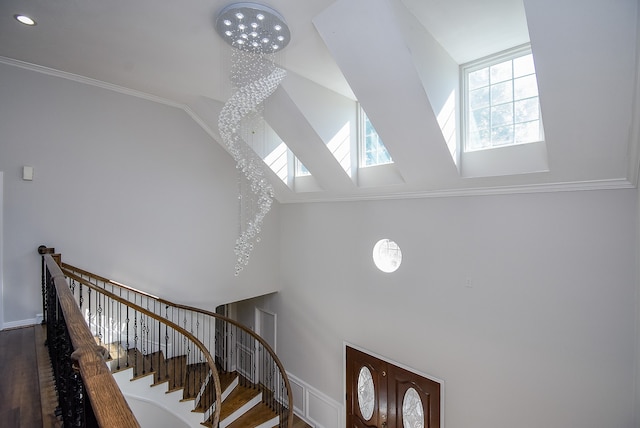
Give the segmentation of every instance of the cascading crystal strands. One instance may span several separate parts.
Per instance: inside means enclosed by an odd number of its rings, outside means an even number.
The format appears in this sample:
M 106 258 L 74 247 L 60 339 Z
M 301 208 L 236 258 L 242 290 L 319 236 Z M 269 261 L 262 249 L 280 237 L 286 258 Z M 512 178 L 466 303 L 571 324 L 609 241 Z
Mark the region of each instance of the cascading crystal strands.
M 271 208 L 274 191 L 266 176 L 264 162 L 247 143 L 242 136 L 246 134 L 246 126 L 260 116 L 262 104 L 277 88 L 286 75 L 286 71 L 274 64 L 274 54 L 287 44 L 289 39 L 289 31 L 280 15 L 268 8 L 251 3 L 239 3 L 227 7 L 217 16 L 216 29 L 223 39 L 232 46 L 231 80 L 234 92 L 224 106 L 219 116 L 218 124 L 220 135 L 224 144 L 236 163 L 236 167 L 240 173 L 239 179 L 240 229 L 235 248 L 236 259 L 235 274 L 238 275 L 248 263 L 255 242 L 259 242 L 259 236 L 264 218 Z

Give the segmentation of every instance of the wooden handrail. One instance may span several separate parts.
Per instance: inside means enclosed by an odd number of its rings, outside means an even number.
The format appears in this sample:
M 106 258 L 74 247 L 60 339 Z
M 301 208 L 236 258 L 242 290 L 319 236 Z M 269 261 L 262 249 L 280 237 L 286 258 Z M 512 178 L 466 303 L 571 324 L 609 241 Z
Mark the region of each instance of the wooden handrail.
M 220 378 L 215 365 L 215 361 L 206 347 L 202 342 L 191 333 L 177 324 L 143 307 L 131 302 L 126 299 L 108 291 L 65 269 L 64 275 L 110 298 L 166 325 L 172 328 L 184 336 L 198 347 L 206 359 L 214 381 L 215 393 L 216 400 L 218 403 L 215 407 L 214 412 L 213 427 L 218 426 L 221 411 L 220 398 L 222 395 Z M 74 299 L 73 303 L 76 308 L 78 307 Z M 151 295 L 145 293 L 146 297 Z M 86 324 L 83 318 L 83 324 Z M 115 283 L 119 286 L 121 284 Z
M 55 287 L 60 307 L 64 316 L 74 350 L 72 358 L 81 375 L 98 424 L 102 427 L 140 427 L 130 408 L 105 362 L 103 356 L 106 351 L 103 347 L 97 345 L 74 299 L 64 275 L 51 254 L 44 254 L 43 256 Z
M 192 311 L 220 319 L 232 324 L 251 335 L 256 340 L 264 347 L 272 357 L 279 370 L 283 375 L 283 380 L 286 387 L 288 399 L 288 408 L 293 412 L 293 397 L 291 391 L 291 386 L 287 375 L 283 365 L 270 345 L 260 336 L 240 323 L 232 319 L 216 313 L 201 309 L 183 305 L 171 303 L 175 308 Z M 292 428 L 293 424 L 293 418 L 289 418 L 288 427 Z
M 287 393 L 288 407 L 293 414 L 293 399 L 291 387 L 289 380 L 283 365 L 270 345 L 260 336 L 252 330 L 240 323 L 230 318 L 217 313 L 190 306 L 178 304 L 152 295 L 134 288 L 76 267 L 66 263 L 62 263 L 62 270 L 68 277 L 73 278 L 97 290 L 105 290 L 74 273 L 78 272 L 82 274 L 93 278 L 101 282 L 122 288 L 122 289 L 130 291 L 152 299 L 160 303 L 179 309 L 190 311 L 215 318 L 234 325 L 260 343 L 271 356 L 274 362 L 282 374 L 283 379 Z M 289 417 L 287 423 L 288 428 L 292 428 L 293 424 L 293 417 Z

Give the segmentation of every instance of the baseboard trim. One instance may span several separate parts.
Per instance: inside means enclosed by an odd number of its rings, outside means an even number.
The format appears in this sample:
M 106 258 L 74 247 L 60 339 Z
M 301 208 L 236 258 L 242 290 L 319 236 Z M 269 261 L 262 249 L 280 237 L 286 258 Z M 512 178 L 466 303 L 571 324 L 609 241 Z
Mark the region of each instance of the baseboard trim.
M 38 324 L 37 318 L 32 318 L 34 319 L 28 319 L 16 321 L 5 322 L 2 326 L 2 330 L 4 330 L 23 327 L 30 326 Z
M 294 399 L 294 413 L 308 424 L 316 428 L 344 428 L 345 421 L 344 414 L 344 406 L 308 384 L 291 373 L 287 373 L 289 380 L 294 391 L 294 397 L 301 397 L 301 401 Z

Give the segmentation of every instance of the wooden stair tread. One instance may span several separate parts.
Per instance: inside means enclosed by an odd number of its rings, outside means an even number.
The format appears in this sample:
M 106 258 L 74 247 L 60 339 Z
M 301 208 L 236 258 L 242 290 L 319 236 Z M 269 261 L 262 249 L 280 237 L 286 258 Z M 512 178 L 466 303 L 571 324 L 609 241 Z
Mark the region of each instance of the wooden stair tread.
M 245 413 L 227 427 L 228 428 L 238 428 L 255 427 L 267 422 L 277 416 L 276 412 L 270 408 L 265 404 L 261 402 Z M 277 421 L 274 426 L 278 425 Z
M 221 421 L 233 413 L 244 405 L 249 401 L 259 395 L 261 391 L 256 388 L 251 388 L 240 385 L 239 384 L 223 402 L 221 407 L 220 418 Z
M 130 349 L 124 353 L 121 357 L 111 361 L 112 372 L 116 372 L 133 368 L 133 375 L 132 380 L 154 374 L 160 362 L 164 360 L 164 358 L 161 351 L 153 353 L 148 355 L 144 355 L 139 351 L 135 349 Z

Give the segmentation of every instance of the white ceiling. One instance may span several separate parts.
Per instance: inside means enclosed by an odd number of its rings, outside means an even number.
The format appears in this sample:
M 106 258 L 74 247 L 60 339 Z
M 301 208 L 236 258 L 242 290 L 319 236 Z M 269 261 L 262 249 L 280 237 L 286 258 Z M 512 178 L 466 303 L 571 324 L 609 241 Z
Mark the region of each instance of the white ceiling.
M 286 117 L 310 118 L 304 107 L 319 90 L 327 92 L 325 98 L 359 99 L 396 160 L 398 178 L 393 185 L 369 186 L 318 182 L 319 192 L 296 192 L 279 183 L 276 196 L 282 202 L 478 192 L 527 191 L 557 186 L 590 187 L 627 187 L 634 184 L 638 133 L 634 102 L 637 97 L 637 48 L 638 0 L 575 0 L 560 2 L 545 0 L 273 0 L 264 3 L 282 13 L 290 27 L 293 39 L 282 55 L 282 65 L 288 69 L 291 80 L 271 107 L 281 116 L 277 131 L 301 139 L 293 144 L 317 169 L 335 170 L 331 157 L 326 158 L 310 145 L 323 141 L 317 125 L 305 127 Z M 3 0 L 0 4 L 0 56 L 104 82 L 166 99 L 183 107 L 216 138 L 216 112 L 229 95 L 227 49 L 212 27 L 217 11 L 232 2 L 226 0 L 163 2 L 152 0 L 123 0 L 97 1 Z M 530 174 L 513 174 L 496 177 L 463 178 L 453 163 L 435 123 L 432 75 L 429 56 L 421 56 L 421 40 L 407 40 L 417 34 L 435 40 L 452 65 L 460 64 L 531 40 L 536 61 L 547 144 L 549 171 Z M 24 27 L 12 18 L 17 12 L 32 16 L 39 23 L 34 28 Z M 327 105 L 325 117 L 331 117 L 331 107 Z M 393 16 L 390 26 L 382 19 Z

